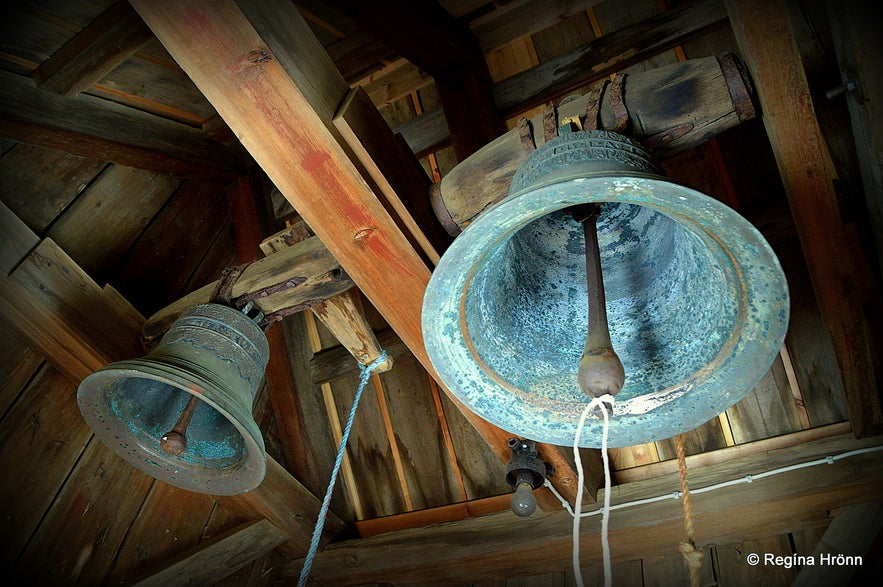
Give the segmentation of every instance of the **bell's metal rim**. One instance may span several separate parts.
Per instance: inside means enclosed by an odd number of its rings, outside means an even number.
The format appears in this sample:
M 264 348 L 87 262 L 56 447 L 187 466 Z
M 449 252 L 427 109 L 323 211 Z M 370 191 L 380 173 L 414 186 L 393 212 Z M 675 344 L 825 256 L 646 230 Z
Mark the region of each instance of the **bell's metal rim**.
M 652 174 L 633 173 L 617 176 L 557 177 L 555 182 L 544 182 L 513 194 L 482 213 L 451 245 L 434 271 L 424 298 L 422 317 L 426 350 L 443 383 L 473 412 L 509 432 L 551 444 L 571 445 L 584 403 L 551 400 L 536 401 L 527 393 L 512 387 L 482 362 L 471 345 L 466 324 L 465 302 L 469 285 L 481 262 L 519 230 L 537 218 L 575 204 L 590 202 L 620 202 L 650 207 L 680 223 L 697 226 L 727 253 L 740 280 L 739 323 L 746 327 L 733 332 L 715 359 L 717 369 L 704 369 L 682 385 L 661 391 L 631 407 L 638 412 L 629 414 L 629 406 L 617 405 L 610 429 L 609 447 L 623 447 L 664 439 L 696 427 L 717 416 L 751 391 L 763 376 L 765 369 L 749 380 L 742 381 L 737 392 L 728 390 L 725 379 L 745 360 L 740 352 L 747 344 L 760 350 L 750 356 L 772 365 L 787 332 L 789 302 L 785 278 L 775 254 L 754 226 L 723 204 L 706 195 Z M 681 411 L 685 416 L 678 426 L 654 430 L 642 416 L 662 407 Z M 766 315 L 761 315 L 748 291 L 784 292 L 784 298 Z M 582 447 L 600 447 L 601 422 L 589 421 L 581 438 Z M 695 395 L 704 386 L 725 390 L 716 399 L 723 400 L 703 409 Z M 724 242 L 739 242 L 750 241 L 759 259 L 725 246 Z M 712 220 L 724 217 L 736 226 L 714 225 Z M 511 402 L 505 417 L 495 408 L 503 402 Z M 727 239 L 720 235 L 734 235 L 748 239 Z M 572 184 L 577 184 L 582 193 L 575 196 Z M 628 426 L 641 430 L 628 432 Z
M 91 428 L 113 452 L 146 474 L 157 478 L 157 469 L 181 470 L 181 460 L 160 450 L 157 438 L 156 446 L 148 446 L 140 436 L 128 431 L 125 439 L 112 437 L 107 433 L 109 429 L 96 413 L 94 405 L 114 381 L 124 377 L 156 380 L 197 397 L 218 412 L 234 426 L 243 438 L 246 451 L 245 458 L 233 466 L 223 469 L 189 467 L 186 474 L 178 478 L 161 477 L 166 482 L 186 490 L 215 495 L 236 495 L 253 490 L 262 482 L 266 472 L 265 447 L 261 433 L 250 413 L 238 408 L 234 402 L 218 401 L 214 398 L 225 399 L 224 393 L 212 392 L 220 389 L 217 383 L 209 381 L 201 374 L 147 358 L 138 358 L 113 363 L 91 374 L 80 383 L 77 398 L 81 413 Z M 153 468 L 143 459 L 130 459 L 136 453 L 122 446 L 126 438 L 158 465 Z

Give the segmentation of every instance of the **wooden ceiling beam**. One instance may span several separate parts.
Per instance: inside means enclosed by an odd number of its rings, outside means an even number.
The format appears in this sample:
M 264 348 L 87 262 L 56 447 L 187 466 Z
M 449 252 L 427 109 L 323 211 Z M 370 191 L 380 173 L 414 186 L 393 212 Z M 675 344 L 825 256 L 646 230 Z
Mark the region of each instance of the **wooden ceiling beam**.
M 369 538 L 344 541 L 327 546 L 316 558 L 310 576 L 321 584 L 350 585 L 379 582 L 400 584 L 459 584 L 569 570 L 572 547 L 572 518 L 565 511 L 519 519 L 509 511 L 435 526 L 396 531 Z M 730 543 L 785 533 L 793 530 L 827 526 L 837 507 L 883 499 L 883 459 L 878 451 L 786 472 L 767 478 L 755 478 L 751 484 L 737 484 L 700 494 L 695 489 L 732 480 L 857 449 L 881 446 L 881 437 L 857 440 L 849 434 L 748 456 L 690 471 L 696 542 L 701 546 Z M 612 505 L 663 496 L 659 501 L 613 510 L 609 522 L 610 551 L 615 562 L 675 554 L 684 535 L 682 503 L 669 497 L 680 488 L 677 472 L 659 478 L 613 487 Z M 600 516 L 594 515 L 581 521 L 580 558 L 583 567 L 601 566 Z M 284 571 L 283 578 L 296 575 L 302 561 L 293 561 Z
M 467 26 L 454 18 L 435 2 L 408 2 L 404 0 L 384 0 L 367 3 L 361 0 L 331 0 L 332 4 L 348 14 L 407 59 L 434 77 L 440 101 L 449 125 L 454 149 L 459 161 L 464 159 L 506 131 L 505 124 L 494 102 L 491 77 L 479 43 Z
M 640 61 L 653 57 L 695 36 L 726 23 L 728 16 L 721 0 L 701 0 L 679 6 L 635 24 L 605 35 L 564 55 L 558 57 L 494 84 L 493 93 L 496 106 L 506 117 L 511 117 L 602 79 Z M 428 111 L 393 130 L 401 134 L 416 153 L 422 153 L 437 145 L 447 144 L 451 132 L 442 124 L 436 111 Z
M 503 5 L 490 12 L 471 21 L 468 26 L 476 36 L 483 51 L 490 52 L 516 40 L 548 28 L 602 2 L 602 0 L 514 0 Z
M 152 33 L 130 6 L 127 0 L 119 0 L 72 38 L 34 71 L 32 76 L 39 89 L 67 96 L 73 96 L 93 85 L 139 49 L 153 37 Z
M 133 0 L 133 6 L 188 75 L 223 117 L 255 159 L 431 376 L 438 380 L 423 343 L 421 316 L 423 296 L 430 277 L 429 269 L 349 159 L 332 130 L 334 112 L 349 89 L 297 11 L 290 4 L 229 0 L 180 3 L 174 0 Z M 512 455 L 507 442 L 512 435 L 477 416 L 446 389 L 449 396 L 492 449 L 505 462 Z M 540 448 L 545 459 L 555 464 L 556 475 L 551 479 L 561 493 L 575 498 L 576 475 L 555 446 Z M 594 473 L 588 486 L 597 485 L 600 480 Z
M 831 338 L 840 369 L 850 420 L 857 437 L 883 432 L 883 410 L 875 367 L 882 359 L 874 353 L 870 329 L 859 292 L 865 289 L 859 284 L 830 169 L 830 160 L 813 106 L 810 92 L 786 4 L 759 0 L 725 0 L 735 36 L 755 85 L 764 123 L 783 182 L 820 310 Z
M 31 79 L 0 70 L 0 135 L 18 142 L 177 176 L 213 182 L 227 182 L 244 173 L 245 167 L 240 146 L 225 147 L 204 137 L 198 129 L 125 106 L 84 94 L 69 98 L 38 89 Z

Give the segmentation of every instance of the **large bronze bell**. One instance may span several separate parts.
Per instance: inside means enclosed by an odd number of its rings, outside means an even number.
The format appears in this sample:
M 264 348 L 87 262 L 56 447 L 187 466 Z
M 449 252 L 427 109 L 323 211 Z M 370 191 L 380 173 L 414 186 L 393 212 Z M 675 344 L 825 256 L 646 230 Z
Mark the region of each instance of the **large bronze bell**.
M 783 341 L 788 324 L 789 300 L 784 274 L 767 242 L 750 223 L 722 203 L 661 176 L 650 156 L 639 144 L 617 134 L 603 131 L 565 132 L 533 152 L 515 174 L 509 196 L 480 214 L 451 245 L 432 275 L 423 306 L 423 333 L 428 354 L 442 381 L 471 411 L 515 435 L 557 445 L 572 444 L 580 414 L 590 399 L 577 383 L 577 371 L 586 341 L 589 321 L 584 230 L 571 213 L 575 206 L 601 202 L 597 228 L 610 337 L 625 369 L 625 383 L 617 396 L 609 433 L 609 446 L 622 447 L 664 439 L 696 427 L 727 409 L 751 391 L 769 368 Z M 602 420 L 591 417 L 582 436 L 582 446 L 600 447 Z
M 255 489 L 263 479 L 266 466 L 264 443 L 259 429 L 252 417 L 253 400 L 261 383 L 269 356 L 267 340 L 258 325 L 241 311 L 220 304 L 205 304 L 191 307 L 176 320 L 157 347 L 145 357 L 113 363 L 93 373 L 81 382 L 78 392 L 79 409 L 100 441 L 140 470 L 160 480 L 191 491 L 216 495 L 232 495 Z

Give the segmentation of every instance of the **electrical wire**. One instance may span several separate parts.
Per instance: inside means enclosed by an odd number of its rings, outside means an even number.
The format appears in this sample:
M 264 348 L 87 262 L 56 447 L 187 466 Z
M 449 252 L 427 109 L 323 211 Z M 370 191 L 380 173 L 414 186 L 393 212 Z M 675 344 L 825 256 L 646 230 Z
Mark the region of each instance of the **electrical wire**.
M 750 474 L 743 477 L 719 483 L 696 489 L 691 488 L 691 493 L 695 495 L 745 483 L 753 483 L 754 481 L 792 471 L 824 464 L 831 464 L 842 459 L 883 450 L 882 445 L 848 451 L 837 455 L 832 455 L 806 462 L 787 466 L 756 474 Z M 682 496 L 680 491 L 675 491 L 671 493 L 643 499 L 630 501 L 608 506 L 607 496 L 609 489 L 605 488 L 605 506 L 589 512 L 579 513 L 579 517 L 587 517 L 602 514 L 607 510 L 611 511 L 673 499 L 678 501 Z M 567 500 L 546 480 L 544 484 L 558 499 L 561 503 L 563 508 L 572 516 L 576 517 L 577 513 Z

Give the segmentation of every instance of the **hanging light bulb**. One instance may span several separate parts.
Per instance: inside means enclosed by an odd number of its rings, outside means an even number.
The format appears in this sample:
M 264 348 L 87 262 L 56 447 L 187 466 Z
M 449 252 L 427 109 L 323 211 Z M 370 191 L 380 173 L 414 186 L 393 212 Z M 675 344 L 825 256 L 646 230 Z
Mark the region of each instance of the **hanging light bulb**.
M 513 454 L 507 466 L 506 480 L 515 490 L 510 502 L 510 509 L 517 515 L 521 517 L 530 516 L 536 509 L 536 501 L 533 490 L 543 485 L 547 471 L 546 463 L 539 459 L 535 441 L 529 440 L 521 440 L 517 438 L 511 438 L 508 443 Z

